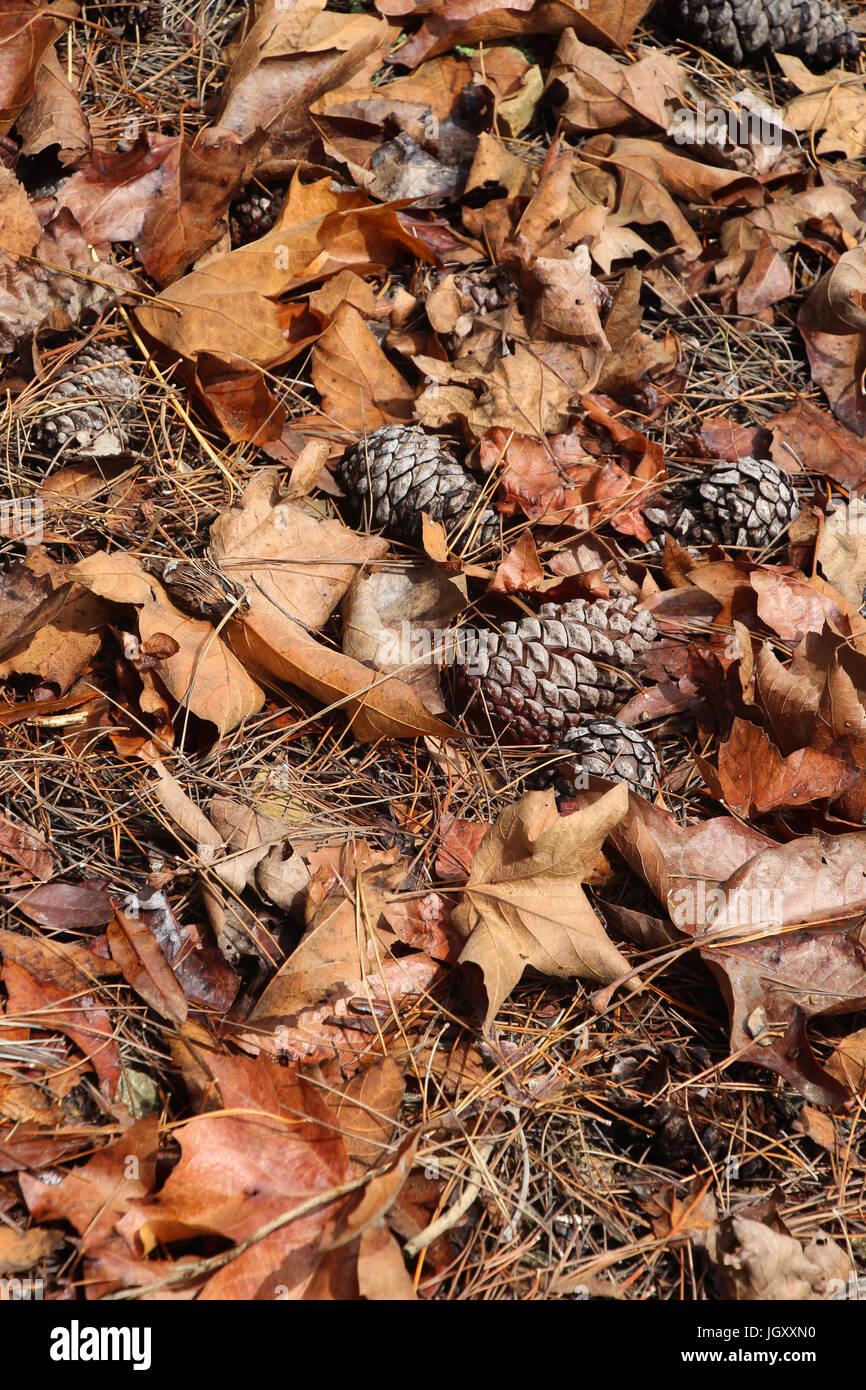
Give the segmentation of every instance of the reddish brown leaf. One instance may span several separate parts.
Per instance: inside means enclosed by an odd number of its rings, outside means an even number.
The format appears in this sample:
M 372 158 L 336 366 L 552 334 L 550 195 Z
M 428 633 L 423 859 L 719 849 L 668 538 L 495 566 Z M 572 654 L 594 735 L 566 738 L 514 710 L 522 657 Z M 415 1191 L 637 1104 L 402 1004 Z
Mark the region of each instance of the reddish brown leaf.
M 6 896 L 25 917 L 34 922 L 62 931 L 81 930 L 105 925 L 113 918 L 114 910 L 103 880 L 98 879 L 82 883 L 55 882 L 30 889 L 17 889 Z
M 860 436 L 837 421 L 828 413 L 808 401 L 800 401 L 788 411 L 773 417 L 767 426 L 772 432 L 771 458 L 784 470 L 797 464 L 828 476 L 848 488 L 862 488 L 866 477 L 866 445 Z
M 160 285 L 170 284 L 227 230 L 226 212 L 263 137 L 240 140 L 232 131 L 207 128 L 191 144 L 183 137 L 145 133 L 129 152 L 96 151 L 91 165 L 78 171 L 63 186 L 56 206 L 70 209 L 88 241 L 97 245 L 115 242 L 132 242 L 138 260 Z
M 91 1255 L 111 1236 L 116 1222 L 128 1209 L 133 1200 L 146 1197 L 153 1188 L 160 1128 L 155 1117 L 147 1117 L 126 1130 L 121 1138 L 103 1148 L 85 1164 L 68 1173 L 60 1183 L 49 1185 L 27 1174 L 21 1174 L 21 1189 L 31 1214 L 36 1220 L 69 1221 L 82 1238 L 82 1250 Z
M 727 805 L 736 814 L 749 818 L 780 807 L 796 807 L 820 800 L 833 800 L 857 781 L 856 771 L 841 760 L 810 748 L 802 748 L 783 758 L 762 729 L 739 718 L 734 721 L 731 734 L 719 749 L 718 775 L 722 794 Z
M 439 826 L 439 845 L 435 864 L 437 876 L 445 882 L 454 883 L 465 882 L 476 854 L 490 827 L 490 823 L 465 820 L 447 813 L 442 816 Z
M 427 15 L 421 27 L 400 49 L 401 62 L 410 66 L 456 45 L 473 45 L 532 33 L 555 34 L 572 27 L 578 36 L 595 45 L 625 47 L 652 0 L 599 0 L 590 8 L 564 0 L 551 0 L 537 5 L 534 0 L 449 0 L 448 7 L 435 6 L 428 0 L 379 0 L 379 9 L 386 15 L 402 16 L 412 12 Z
M 3 94 L 0 109 L 0 129 L 5 133 L 12 126 L 19 111 L 32 97 L 40 64 L 52 45 L 62 32 L 70 17 L 61 4 L 41 6 L 26 0 L 9 0 L 0 16 L 0 90 Z
M 107 934 L 112 956 L 121 968 L 126 980 L 145 1001 L 159 1014 L 179 1026 L 185 1022 L 189 1006 L 183 991 L 150 929 L 138 919 L 117 909 L 114 921 L 108 924 Z

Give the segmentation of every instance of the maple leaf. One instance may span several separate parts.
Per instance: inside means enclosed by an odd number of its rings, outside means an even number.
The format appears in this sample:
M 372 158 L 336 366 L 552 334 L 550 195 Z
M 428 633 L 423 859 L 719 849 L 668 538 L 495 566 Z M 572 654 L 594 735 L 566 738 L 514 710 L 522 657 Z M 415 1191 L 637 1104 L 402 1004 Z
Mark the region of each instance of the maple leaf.
M 750 818 L 780 807 L 799 807 L 818 800 L 833 800 L 856 784 L 858 774 L 842 760 L 811 748 L 801 748 L 783 757 L 762 729 L 737 717 L 727 740 L 720 746 L 717 776 L 701 759 L 699 764 L 711 789 L 734 813 Z
M 552 792 L 530 793 L 505 811 L 484 838 L 476 854 L 454 920 L 469 937 L 458 961 L 476 992 L 480 981 L 486 1028 L 528 966 L 560 979 L 576 976 L 607 983 L 627 973 L 628 963 L 612 943 L 580 889 L 592 868 L 604 838 L 626 812 L 629 798 L 623 783 L 604 795 L 590 810 L 568 817 L 559 817 Z

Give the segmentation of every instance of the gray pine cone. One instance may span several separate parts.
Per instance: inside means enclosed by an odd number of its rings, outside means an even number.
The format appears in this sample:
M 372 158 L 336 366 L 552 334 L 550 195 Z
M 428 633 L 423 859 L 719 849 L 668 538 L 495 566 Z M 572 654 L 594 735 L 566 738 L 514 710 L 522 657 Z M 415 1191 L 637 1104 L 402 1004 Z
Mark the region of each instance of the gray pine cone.
M 423 513 L 443 525 L 456 550 L 481 548 L 500 541 L 499 515 L 481 502 L 481 487 L 437 438 L 418 427 L 393 424 L 377 429 L 345 454 L 339 468 L 339 480 L 356 514 L 363 518 L 370 527 L 413 545 L 421 541 Z
M 499 733 L 507 743 L 560 742 L 570 731 L 583 725 L 588 714 L 602 713 L 622 705 L 633 687 L 626 674 L 655 640 L 657 627 L 650 613 L 639 609 L 633 596 L 591 602 L 580 599 L 561 604 L 543 604 L 537 616 L 503 623 L 500 629 L 478 634 L 477 643 L 466 648 L 460 682 L 475 697 L 469 715 L 480 731 Z
M 813 66 L 824 67 L 847 60 L 855 62 L 859 53 L 859 38 L 851 28 L 845 13 L 822 0 L 669 0 L 668 10 L 674 25 L 709 51 L 736 66 L 767 53 L 790 53 L 809 61 Z
M 779 538 L 800 512 L 801 503 L 791 478 L 769 461 L 745 457 L 733 462 L 720 462 L 700 477 L 673 484 L 660 496 L 658 505 L 644 509 L 644 517 L 655 533 L 670 532 L 682 545 L 719 545 L 761 550 Z
M 614 719 L 590 719 L 567 731 L 558 749 L 569 752 L 569 756 L 549 765 L 540 775 L 546 784 L 554 786 L 558 796 L 567 799 L 585 788 L 587 775 L 627 783 L 631 789 L 650 800 L 657 790 L 661 773 L 660 762 L 654 746 L 645 734 Z
M 277 219 L 285 192 L 285 186 L 279 186 L 272 189 L 263 189 L 258 187 L 244 192 L 243 196 L 232 204 L 230 214 L 230 226 L 234 246 L 244 245 L 263 236 L 273 228 Z
M 105 456 L 116 455 L 128 447 L 132 433 L 130 423 L 136 414 L 140 391 L 137 367 L 122 347 L 106 344 L 87 347 L 79 352 L 53 383 L 43 402 L 43 409 L 34 431 L 43 447 L 53 452 L 59 448 Z

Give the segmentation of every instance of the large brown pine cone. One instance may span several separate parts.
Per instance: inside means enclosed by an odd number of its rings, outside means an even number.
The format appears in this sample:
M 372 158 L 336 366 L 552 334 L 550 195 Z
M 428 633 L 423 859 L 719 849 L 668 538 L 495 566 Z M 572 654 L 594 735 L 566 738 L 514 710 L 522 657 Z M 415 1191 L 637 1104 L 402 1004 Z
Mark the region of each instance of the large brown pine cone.
M 34 435 L 45 448 L 53 451 L 59 447 L 106 456 L 121 453 L 130 443 L 132 421 L 137 412 L 139 397 L 139 369 L 122 347 L 110 344 L 94 344 L 79 351 L 52 384 L 43 402 L 43 408 L 34 428 Z
M 464 645 L 461 686 L 473 696 L 468 713 L 481 731 L 493 731 L 511 743 L 559 742 L 571 730 L 579 727 L 589 715 L 603 713 L 622 705 L 634 687 L 627 674 L 655 639 L 657 626 L 649 613 L 638 609 L 634 598 L 626 596 L 605 600 L 573 600 L 561 605 L 543 604 L 536 617 L 504 622 L 499 630 L 482 631 Z
M 605 718 L 588 720 L 567 731 L 557 749 L 570 754 L 546 767 L 540 775 L 546 785 L 553 785 L 559 797 L 566 799 L 585 789 L 587 775 L 627 783 L 631 789 L 650 800 L 658 787 L 661 770 L 659 759 L 653 744 L 645 734 L 614 719 Z
M 766 53 L 789 53 L 807 60 L 812 66 L 825 67 L 844 60 L 856 61 L 859 53 L 859 38 L 850 27 L 846 13 L 822 0 L 668 0 L 668 13 L 676 26 L 710 52 L 737 66 Z
M 339 479 L 355 510 L 373 530 L 379 530 L 414 545 L 421 540 L 423 513 L 444 526 L 455 550 L 475 549 L 499 542 L 500 526 L 498 514 L 481 502 L 481 487 L 437 438 L 418 427 L 395 424 L 378 428 L 345 454 L 339 468 Z
M 675 483 L 660 495 L 657 505 L 645 509 L 644 517 L 651 528 L 658 536 L 667 531 L 683 545 L 720 545 L 761 550 L 779 538 L 800 512 L 801 502 L 790 476 L 768 461 L 745 457 L 733 462 L 721 462 L 699 477 Z

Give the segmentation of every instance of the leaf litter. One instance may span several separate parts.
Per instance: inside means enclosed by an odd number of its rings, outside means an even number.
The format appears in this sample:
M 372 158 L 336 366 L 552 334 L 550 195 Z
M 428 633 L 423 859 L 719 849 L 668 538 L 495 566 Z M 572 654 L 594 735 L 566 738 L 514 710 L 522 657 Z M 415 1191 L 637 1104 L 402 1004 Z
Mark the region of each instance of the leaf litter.
M 677 40 L 646 0 L 620 5 L 293 0 L 135 6 L 135 20 L 21 3 L 16 25 L 0 23 L 0 308 L 8 494 L 0 509 L 0 716 L 8 741 L 0 831 L 0 1212 L 0 1273 L 42 1277 L 49 1297 L 267 1300 L 535 1298 L 823 1300 L 855 1276 L 866 1254 L 862 1101 L 866 1084 L 866 632 L 863 137 L 866 96 L 860 71 L 815 72 L 791 54 L 739 71 Z M 562 747 L 516 744 L 466 703 L 460 637 L 531 617 L 542 603 L 626 599 L 651 612 L 659 631 L 617 714 L 653 740 L 662 772 L 647 797 L 606 771 L 553 791 Z M 500 532 L 482 543 L 425 513 L 418 544 L 369 524 L 339 481 L 343 451 L 390 425 L 421 425 L 464 459 Z M 800 513 L 763 546 L 704 541 L 659 525 L 658 505 L 725 463 L 771 464 L 796 486 Z M 137 381 L 133 413 L 120 389 L 92 387 L 88 351 Z M 756 139 L 747 113 L 770 113 L 777 140 Z M 723 133 L 701 124 L 708 107 L 725 112 Z

